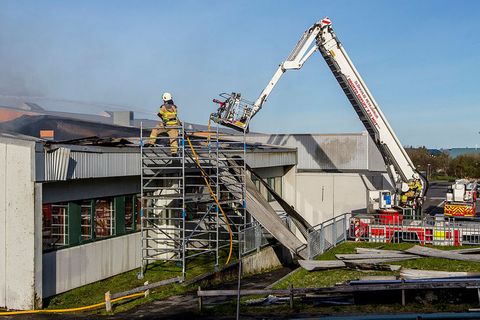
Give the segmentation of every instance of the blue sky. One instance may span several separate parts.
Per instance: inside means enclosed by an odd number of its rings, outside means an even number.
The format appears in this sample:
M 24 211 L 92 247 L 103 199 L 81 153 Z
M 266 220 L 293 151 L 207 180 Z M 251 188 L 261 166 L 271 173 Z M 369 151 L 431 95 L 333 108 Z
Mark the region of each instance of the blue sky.
M 172 92 L 179 107 L 181 118 L 187 121 L 205 124 L 214 107 L 210 100 L 222 92 L 240 91 L 246 99 L 255 100 L 279 64 L 288 54 L 306 28 L 326 15 L 331 18 L 336 32 L 403 144 L 407 145 L 437 147 L 460 147 L 480 145 L 479 105 L 480 37 L 480 1 L 272 1 L 212 1 L 130 1 L 0 0 L 0 94 L 41 96 L 83 101 L 92 101 L 132 107 L 140 117 L 154 117 L 164 91 Z M 252 124 L 253 131 L 296 133 L 329 133 L 356 132 L 365 130 L 320 55 L 316 54 L 299 70 L 286 74 Z M 89 112 L 93 110 L 75 110 L 79 112 Z

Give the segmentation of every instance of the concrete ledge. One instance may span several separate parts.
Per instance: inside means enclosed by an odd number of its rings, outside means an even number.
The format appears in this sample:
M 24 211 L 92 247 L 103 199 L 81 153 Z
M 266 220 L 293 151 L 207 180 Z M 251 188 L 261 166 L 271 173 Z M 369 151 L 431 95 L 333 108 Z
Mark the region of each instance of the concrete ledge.
M 280 267 L 284 265 L 288 265 L 293 264 L 293 259 L 291 254 L 289 250 L 284 247 L 280 245 L 272 245 L 264 248 L 258 252 L 243 258 L 242 270 L 242 274 L 247 274 L 258 273 L 267 270 Z

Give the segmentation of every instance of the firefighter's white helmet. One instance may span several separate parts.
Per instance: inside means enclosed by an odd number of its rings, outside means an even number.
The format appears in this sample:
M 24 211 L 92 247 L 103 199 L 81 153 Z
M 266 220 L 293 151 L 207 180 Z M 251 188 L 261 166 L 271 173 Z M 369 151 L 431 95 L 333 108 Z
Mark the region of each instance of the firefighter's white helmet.
M 169 101 L 173 99 L 172 95 L 170 94 L 172 93 L 166 92 L 165 92 L 162 97 L 163 101 Z

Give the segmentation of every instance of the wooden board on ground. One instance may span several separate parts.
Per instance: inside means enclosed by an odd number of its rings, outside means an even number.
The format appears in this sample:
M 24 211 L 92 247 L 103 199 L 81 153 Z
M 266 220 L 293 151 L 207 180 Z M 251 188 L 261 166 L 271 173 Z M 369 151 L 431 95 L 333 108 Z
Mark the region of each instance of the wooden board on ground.
M 480 273 L 470 272 L 456 272 L 440 271 L 428 270 L 406 269 L 402 269 L 400 273 L 401 278 L 406 279 L 417 279 L 440 278 L 464 277 L 480 277 Z
M 393 254 L 401 254 L 405 253 L 403 251 L 393 250 L 386 250 L 369 248 L 365 248 L 357 247 L 356 250 L 357 254 L 369 254 L 367 253 L 374 254 L 390 253 Z
M 416 245 L 409 249 L 405 250 L 405 252 L 421 256 L 430 257 L 442 258 L 454 260 L 467 261 L 473 261 L 480 262 L 480 255 L 476 254 L 462 254 L 454 252 L 435 249 Z
M 391 262 L 408 260 L 422 258 L 418 256 L 406 256 L 408 257 L 388 258 L 366 259 L 350 260 L 341 260 L 344 262 L 348 262 L 355 263 L 360 264 L 358 263 L 375 264 L 379 264 Z
M 345 263 L 343 261 L 337 260 L 298 260 L 299 263 L 301 267 L 308 271 L 326 270 L 327 269 L 341 268 L 345 267 Z
M 372 270 L 393 271 L 397 271 L 401 269 L 401 266 L 397 265 L 389 265 L 384 263 L 388 262 L 392 262 L 392 258 L 385 262 L 386 259 L 373 259 L 371 260 L 347 260 L 343 261 L 347 267 L 352 269 L 367 270 Z M 394 261 L 399 261 L 398 259 Z
M 337 254 L 335 255 L 337 259 L 344 260 L 350 260 L 371 259 L 380 259 L 399 258 L 404 258 L 408 257 L 412 258 L 416 258 L 415 255 L 402 253 L 363 253 L 361 254 Z
M 397 280 L 397 277 L 395 276 L 363 276 L 365 277 L 360 277 L 360 279 L 358 280 L 365 281 L 382 281 Z
M 390 259 L 352 260 L 347 260 L 343 261 L 339 260 L 298 260 L 301 267 L 308 271 L 316 271 L 332 269 L 348 267 L 353 269 L 368 270 L 398 271 L 402 267 L 397 265 L 389 265 L 384 263 L 405 260 L 411 258 L 390 258 Z
M 469 248 L 461 249 L 451 250 L 451 252 L 453 252 L 461 254 L 467 254 L 480 253 L 480 247 L 476 247 L 478 248 Z

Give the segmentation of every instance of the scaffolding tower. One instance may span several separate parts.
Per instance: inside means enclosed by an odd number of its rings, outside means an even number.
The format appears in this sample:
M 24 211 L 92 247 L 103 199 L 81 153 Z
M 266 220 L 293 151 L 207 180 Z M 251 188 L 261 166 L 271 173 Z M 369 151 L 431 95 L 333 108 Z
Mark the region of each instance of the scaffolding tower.
M 239 247 L 239 230 L 245 225 L 246 205 L 245 199 L 246 187 L 246 169 L 245 162 L 246 152 L 245 133 L 242 139 L 229 140 L 221 138 L 218 127 L 213 130 L 199 132 L 185 130 L 184 126 L 168 127 L 168 130 L 177 130 L 178 137 L 163 135 L 158 136 L 155 144 L 149 145 L 149 138 L 143 136 L 144 130 L 142 126 L 140 141 L 141 163 L 141 243 L 142 259 L 140 277 L 142 277 L 149 263 L 157 261 L 172 261 L 181 267 L 182 279 L 186 277 L 188 260 L 203 254 L 211 255 L 216 268 L 226 261 L 220 261 L 222 252 L 229 251 L 231 241 L 236 252 Z M 178 153 L 172 154 L 171 145 L 174 140 L 178 145 Z M 230 231 L 233 237 L 230 242 Z

